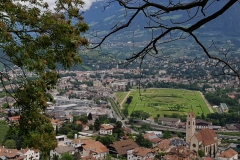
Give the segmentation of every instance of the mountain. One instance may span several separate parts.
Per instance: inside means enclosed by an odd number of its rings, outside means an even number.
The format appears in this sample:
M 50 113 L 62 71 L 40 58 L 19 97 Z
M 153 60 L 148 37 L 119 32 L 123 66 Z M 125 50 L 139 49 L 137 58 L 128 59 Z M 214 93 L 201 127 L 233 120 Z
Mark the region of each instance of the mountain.
M 130 18 L 133 11 L 128 12 L 128 15 L 126 16 L 124 8 L 117 3 L 113 3 L 105 8 L 103 7 L 107 5 L 106 1 L 98 1 L 93 3 L 90 9 L 86 11 L 83 15 L 85 19 L 85 21 L 89 24 L 90 28 L 90 33 L 92 30 L 99 31 L 98 35 L 102 36 L 109 32 L 119 21 L 126 22 L 128 18 Z M 201 29 L 197 30 L 198 35 L 204 37 L 210 33 L 221 37 L 224 36 L 233 38 L 234 40 L 238 42 L 238 38 L 240 35 L 240 7 L 238 3 L 237 3 L 224 13 L 224 14 L 208 23 L 204 26 Z M 142 41 L 147 40 L 151 36 L 148 31 L 143 28 L 147 26 L 148 20 L 144 15 L 145 14 L 140 14 L 133 22 L 128 28 L 119 32 L 110 38 L 109 41 L 119 41 L 123 42 L 123 41 L 127 42 L 132 40 L 132 31 L 134 31 L 135 41 Z M 189 17 L 189 13 L 185 11 L 179 11 L 168 15 L 161 17 L 166 25 L 171 25 L 170 19 L 176 22 L 181 22 L 185 21 Z M 225 2 L 223 1 L 217 1 L 213 6 L 209 6 L 206 12 L 207 16 L 214 12 L 217 9 L 222 7 Z M 183 23 L 184 26 L 190 26 L 199 19 L 193 19 L 193 20 Z M 147 11 L 152 12 L 157 10 L 153 8 L 151 8 Z M 197 16 L 204 17 L 200 11 Z M 195 12 L 191 11 L 191 15 L 195 14 Z M 168 1 L 165 1 L 166 5 Z M 155 33 L 156 34 L 160 32 L 160 31 Z M 161 4 L 163 3 L 161 0 Z

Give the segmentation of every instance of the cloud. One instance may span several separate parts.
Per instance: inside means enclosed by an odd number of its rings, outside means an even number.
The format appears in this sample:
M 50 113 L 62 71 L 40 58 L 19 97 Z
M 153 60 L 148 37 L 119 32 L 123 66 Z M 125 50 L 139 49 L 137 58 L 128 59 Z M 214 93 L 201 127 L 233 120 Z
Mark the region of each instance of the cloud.
M 96 2 L 98 0 L 83 0 L 85 4 L 83 6 L 82 11 L 86 11 L 86 10 L 90 9 L 91 6 L 93 2 Z M 49 9 L 53 10 L 55 6 L 55 1 L 57 0 L 43 0 L 48 3 L 49 7 Z
M 85 4 L 84 4 L 82 9 L 81 10 L 81 11 L 85 11 L 89 9 L 90 9 L 91 6 L 93 2 L 99 1 L 97 0 L 83 0 Z M 56 3 L 55 5 L 56 0 L 43 0 L 43 2 L 47 2 L 49 6 L 49 9 L 53 11 L 55 7 Z M 23 2 L 19 0 L 14 1 L 16 2 L 20 2 L 18 3 L 24 4 L 29 6 L 29 2 Z

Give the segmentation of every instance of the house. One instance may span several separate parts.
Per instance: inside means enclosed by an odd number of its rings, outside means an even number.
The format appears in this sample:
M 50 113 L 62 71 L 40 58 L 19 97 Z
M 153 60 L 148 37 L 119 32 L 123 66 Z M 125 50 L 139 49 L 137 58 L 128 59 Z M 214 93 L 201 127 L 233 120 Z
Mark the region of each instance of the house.
M 228 112 L 228 108 L 226 104 L 227 103 L 220 103 L 220 111 L 223 112 Z
M 156 152 L 155 153 L 154 149 L 145 148 L 141 147 L 138 147 L 132 150 L 127 151 L 127 159 L 130 160 L 153 160 L 155 156 Z
M 171 148 L 173 147 L 182 146 L 186 146 L 187 144 L 184 140 L 176 137 L 176 138 L 171 139 L 170 143 L 169 144 Z
M 40 158 L 40 154 L 39 150 L 32 150 L 28 148 L 24 149 L 18 151 L 23 154 L 25 157 L 26 155 L 26 160 L 32 159 L 37 160 L 41 159 Z
M 152 142 L 152 146 L 155 147 L 163 140 L 161 139 L 153 132 L 149 132 L 149 133 L 144 134 L 144 138 L 150 140 Z
M 234 125 L 229 125 L 231 124 L 227 125 L 226 124 L 226 129 L 229 131 L 237 131 L 239 129 Z
M 196 122 L 194 114 L 192 110 L 188 115 L 187 117 L 186 126 L 186 141 L 189 145 L 190 146 L 190 150 L 195 150 L 196 152 L 199 150 L 203 150 L 206 156 L 207 155 L 211 155 L 216 154 L 218 147 L 219 142 L 218 139 L 217 134 L 212 130 L 208 128 L 201 129 L 200 131 L 196 133 Z
M 83 157 L 91 155 L 95 158 L 97 159 L 101 159 L 105 157 L 108 153 L 108 148 L 101 143 L 102 142 L 91 140 L 93 139 L 86 139 L 82 140 L 82 147 L 81 152 L 83 153 L 81 153 Z
M 73 147 L 74 147 L 76 151 L 79 151 L 83 143 L 82 142 L 80 139 L 74 139 L 68 144 Z
M 11 116 L 13 117 L 8 117 L 9 122 L 13 122 L 11 123 L 18 122 L 20 120 L 20 116 Z
M 219 160 L 237 160 L 238 158 L 238 152 L 237 152 L 234 150 L 230 148 L 229 150 L 228 148 L 228 150 L 221 153 L 218 157 Z
M 61 127 L 63 122 L 58 119 L 50 119 L 52 125 L 55 131 L 57 127 L 60 128 Z
M 39 160 L 40 158 L 40 154 L 38 150 L 32 150 L 27 148 L 27 149 L 18 150 L 16 149 L 0 148 L 0 158 L 3 159 L 8 159 L 23 160 L 27 160 L 32 159 Z
M 193 150 L 190 150 L 189 147 L 183 146 L 179 146 L 171 148 L 171 150 L 162 158 L 165 160 L 188 160 L 197 158 L 197 152 Z
M 71 146 L 59 146 L 61 145 L 58 146 L 53 150 L 50 151 L 50 156 L 52 159 L 54 155 L 60 156 L 58 157 L 61 158 L 61 155 L 65 153 L 69 153 L 69 154 L 73 155 L 75 151 L 75 148 Z
M 159 144 L 155 147 L 158 151 L 158 152 L 162 153 L 160 152 L 165 152 L 165 153 L 170 151 L 170 145 L 169 145 L 171 141 L 170 139 L 164 139 L 166 140 L 162 140 L 160 144 Z
M 89 126 L 86 124 L 82 124 L 82 127 L 83 131 L 89 131 Z
M 129 150 L 133 150 L 135 148 L 139 147 L 136 142 L 135 142 L 131 139 L 127 139 L 129 140 L 125 140 L 113 142 L 113 144 L 111 144 L 108 146 L 109 150 L 109 153 L 113 154 L 117 154 L 121 156 L 127 156 L 127 151 Z
M 82 155 L 81 160 L 96 160 L 96 158 L 95 158 L 91 155 L 87 155 L 89 156 L 85 156 L 83 157 Z
M 109 134 L 107 135 L 112 135 L 113 131 L 113 127 L 114 128 L 111 124 L 101 124 L 99 133 L 103 135 Z
M 159 117 L 158 119 L 158 123 L 159 122 L 163 125 L 169 126 L 173 126 L 177 127 L 180 122 L 181 122 L 179 118 L 173 118 Z
M 212 128 L 212 123 L 210 122 L 204 121 L 206 120 L 196 119 L 196 129 L 200 129 L 198 130 L 205 128 Z

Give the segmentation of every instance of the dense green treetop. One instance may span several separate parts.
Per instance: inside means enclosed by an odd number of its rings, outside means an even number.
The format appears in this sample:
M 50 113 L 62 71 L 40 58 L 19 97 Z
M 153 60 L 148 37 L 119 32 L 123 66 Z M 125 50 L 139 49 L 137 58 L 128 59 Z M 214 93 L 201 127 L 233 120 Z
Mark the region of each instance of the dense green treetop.
M 18 67 L 22 72 L 22 76 L 17 80 L 11 79 L 9 75 L 0 73 L 1 83 L 4 78 L 8 79 L 9 83 L 16 86 L 12 87 L 14 91 L 12 95 L 16 101 L 16 106 L 20 108 L 19 134 L 25 137 L 24 146 L 32 147 L 39 149 L 46 155 L 57 145 L 55 138 L 55 133 L 49 120 L 44 114 L 48 101 L 54 101 L 49 92 L 54 88 L 59 77 L 57 70 L 57 65 L 67 69 L 82 62 L 78 50 L 81 47 L 88 46 L 88 40 L 80 35 L 89 29 L 87 24 L 83 20 L 83 16 L 79 14 L 84 3 L 80 0 L 56 0 L 56 5 L 54 10 L 48 9 L 48 4 L 39 0 L 22 0 L 17 2 L 13 0 L 5 0 L 0 2 L 0 48 L 5 56 L 0 56 L 0 61 L 6 71 L 12 70 L 13 65 Z M 37 75 L 37 79 L 28 79 L 25 73 L 29 71 Z

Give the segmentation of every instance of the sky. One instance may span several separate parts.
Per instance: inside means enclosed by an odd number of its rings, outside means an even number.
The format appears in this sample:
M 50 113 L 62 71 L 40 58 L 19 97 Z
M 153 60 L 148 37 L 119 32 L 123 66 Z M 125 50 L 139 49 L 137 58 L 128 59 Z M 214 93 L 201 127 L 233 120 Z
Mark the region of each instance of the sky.
M 98 1 L 96 0 L 82 0 L 86 3 L 85 4 L 83 7 L 83 11 L 84 11 L 88 10 L 91 6 L 93 2 Z M 51 9 L 53 9 L 55 4 L 55 1 L 57 0 L 45 0 L 43 1 L 48 2 L 50 10 Z

